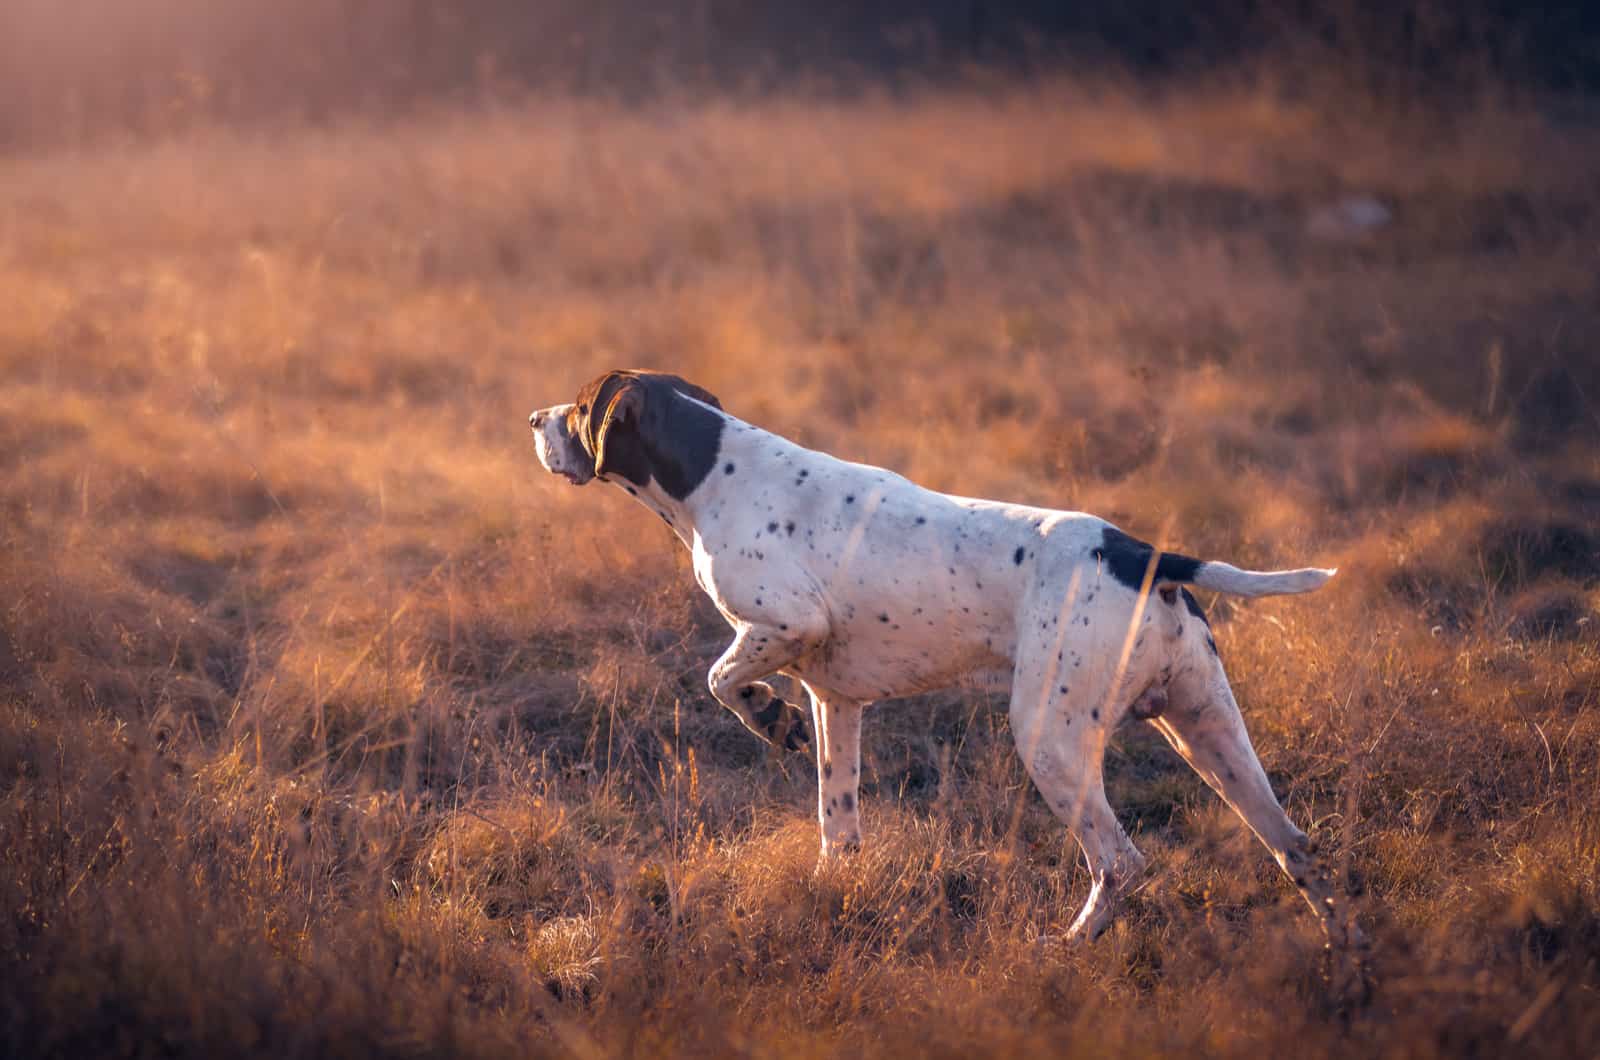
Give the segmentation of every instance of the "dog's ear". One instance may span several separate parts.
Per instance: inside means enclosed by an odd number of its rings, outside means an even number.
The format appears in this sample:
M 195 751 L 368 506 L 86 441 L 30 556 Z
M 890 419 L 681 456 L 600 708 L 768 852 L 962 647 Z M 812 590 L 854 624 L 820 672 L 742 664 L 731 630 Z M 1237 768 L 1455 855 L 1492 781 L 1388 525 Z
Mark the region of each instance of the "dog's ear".
M 591 438 L 596 474 L 617 473 L 642 487 L 650 476 L 649 461 L 642 434 L 648 401 L 646 384 L 633 373 L 615 372 L 605 378 L 597 389 L 590 415 Z
M 583 443 L 593 456 L 596 474 L 618 475 L 641 487 L 653 480 L 670 495 L 681 501 L 703 481 L 717 461 L 723 418 L 703 404 L 720 411 L 721 404 L 713 394 L 676 376 L 663 373 L 620 370 L 599 377 L 580 392 L 580 408 L 588 408 L 583 424 Z

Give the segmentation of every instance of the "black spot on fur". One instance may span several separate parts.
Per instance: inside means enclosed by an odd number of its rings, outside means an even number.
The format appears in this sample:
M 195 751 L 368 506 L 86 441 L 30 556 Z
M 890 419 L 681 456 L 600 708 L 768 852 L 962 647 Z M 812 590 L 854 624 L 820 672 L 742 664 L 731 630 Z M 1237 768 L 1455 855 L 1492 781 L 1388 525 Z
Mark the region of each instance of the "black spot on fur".
M 1154 547 L 1107 525 L 1102 531 L 1102 546 L 1093 550 L 1092 555 L 1104 564 L 1114 578 L 1123 585 L 1136 591 L 1141 588 L 1151 565 Z M 1154 582 L 1192 582 L 1203 561 L 1176 553 L 1161 552 L 1155 562 Z
M 769 522 L 767 525 L 767 531 L 770 533 L 777 533 L 779 523 L 773 522 Z
M 792 536 L 796 529 L 796 525 L 792 520 L 785 523 L 785 530 L 787 534 Z
M 888 623 L 890 620 L 890 616 L 886 613 L 882 613 L 878 616 L 880 622 L 884 623 Z
M 723 471 L 727 475 L 732 475 L 735 471 L 735 463 L 729 462 L 724 465 Z
M 824 779 L 831 778 L 833 771 L 832 763 L 824 763 L 823 770 Z
M 854 798 L 851 793 L 845 792 L 840 797 L 840 801 L 844 809 L 847 811 L 854 809 Z
M 849 504 L 853 504 L 855 500 L 854 495 L 847 495 L 845 499 L 845 503 Z
M 1098 708 L 1092 708 L 1091 715 L 1093 720 L 1099 720 L 1100 714 Z
M 1198 618 L 1209 628 L 1209 623 L 1203 610 L 1191 592 L 1184 588 L 1181 592 L 1186 608 L 1190 614 Z
M 1015 565 L 1020 565 L 1023 561 L 1025 554 L 1025 549 L 1020 546 L 1015 551 L 1013 557 L 1013 561 Z
M 926 523 L 926 518 L 922 516 L 918 516 L 915 521 L 916 525 L 922 525 Z

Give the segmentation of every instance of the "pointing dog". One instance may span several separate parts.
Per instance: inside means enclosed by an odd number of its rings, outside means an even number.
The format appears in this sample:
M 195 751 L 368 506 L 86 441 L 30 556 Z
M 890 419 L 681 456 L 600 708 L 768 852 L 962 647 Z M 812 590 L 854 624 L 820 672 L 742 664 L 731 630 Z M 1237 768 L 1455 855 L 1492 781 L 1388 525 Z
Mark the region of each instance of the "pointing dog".
M 859 741 L 863 708 L 876 701 L 954 685 L 972 678 L 1010 690 L 1010 727 L 1035 787 L 1079 842 L 1091 875 L 1091 891 L 1068 937 L 1096 938 L 1113 919 L 1118 897 L 1136 880 L 1144 861 L 1108 805 L 1101 774 L 1110 731 L 1128 714 L 1152 723 L 1261 840 L 1335 938 L 1335 897 L 1312 844 L 1282 811 L 1249 740 L 1201 607 L 1186 586 L 1251 597 L 1317 590 L 1335 573 L 1321 568 L 1260 572 L 1157 550 L 1092 515 L 935 493 L 883 468 L 848 462 L 806 448 L 729 415 L 714 395 L 671 374 L 617 369 L 592 380 L 570 403 L 537 410 L 529 420 L 543 467 L 579 486 L 595 478 L 620 487 L 662 518 L 691 552 L 696 580 L 736 632 L 708 675 L 711 694 L 763 740 L 796 751 L 810 742 L 802 712 L 761 679 L 780 672 L 799 680 L 809 695 L 819 782 L 818 808 L 823 856 L 860 844 Z

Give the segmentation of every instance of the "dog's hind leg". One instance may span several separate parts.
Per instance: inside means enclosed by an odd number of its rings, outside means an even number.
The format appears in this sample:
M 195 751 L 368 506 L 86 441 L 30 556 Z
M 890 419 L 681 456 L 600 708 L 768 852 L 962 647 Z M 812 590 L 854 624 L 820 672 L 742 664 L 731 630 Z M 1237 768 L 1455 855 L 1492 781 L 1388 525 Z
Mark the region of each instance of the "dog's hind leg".
M 1094 939 L 1112 922 L 1119 897 L 1139 876 L 1146 862 L 1116 818 L 1106 798 L 1103 782 L 1103 757 L 1111 721 L 1110 712 L 1089 704 L 1096 694 L 1086 686 L 1076 695 L 1063 695 L 1052 674 L 1031 676 L 1020 665 L 1011 703 L 1011 721 L 1014 738 L 1030 777 L 1052 811 L 1068 826 L 1081 847 L 1091 879 L 1090 894 L 1068 932 L 1069 939 Z
M 1316 857 L 1314 844 L 1284 813 L 1250 742 L 1240 712 L 1219 661 L 1208 653 L 1203 661 L 1174 678 L 1169 688 L 1169 703 L 1161 715 L 1151 720 L 1174 748 L 1250 827 L 1320 918 L 1331 941 L 1346 938 L 1332 883 Z M 1348 931 L 1351 941 L 1359 941 L 1359 932 L 1351 923 Z

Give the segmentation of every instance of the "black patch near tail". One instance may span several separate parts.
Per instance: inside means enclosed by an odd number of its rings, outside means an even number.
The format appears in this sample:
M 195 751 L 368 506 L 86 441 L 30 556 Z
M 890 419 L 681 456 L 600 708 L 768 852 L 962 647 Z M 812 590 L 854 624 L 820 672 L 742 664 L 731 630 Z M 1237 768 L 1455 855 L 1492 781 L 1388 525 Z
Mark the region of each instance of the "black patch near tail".
M 1214 656 L 1220 657 L 1214 638 L 1210 630 L 1209 623 L 1204 611 L 1196 599 L 1188 589 L 1182 589 L 1181 593 L 1187 610 L 1194 616 L 1198 618 L 1206 628 L 1205 638 L 1208 648 Z
M 1102 546 L 1093 550 L 1092 555 L 1104 564 L 1118 582 L 1136 591 L 1142 587 L 1155 550 L 1149 544 L 1132 537 L 1108 525 L 1103 530 Z M 1162 552 L 1156 561 L 1153 582 L 1192 582 L 1203 561 L 1176 553 Z

